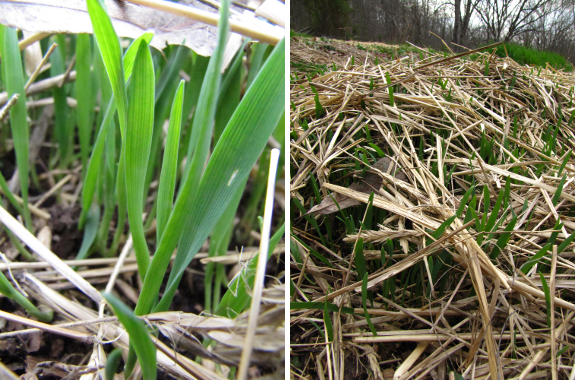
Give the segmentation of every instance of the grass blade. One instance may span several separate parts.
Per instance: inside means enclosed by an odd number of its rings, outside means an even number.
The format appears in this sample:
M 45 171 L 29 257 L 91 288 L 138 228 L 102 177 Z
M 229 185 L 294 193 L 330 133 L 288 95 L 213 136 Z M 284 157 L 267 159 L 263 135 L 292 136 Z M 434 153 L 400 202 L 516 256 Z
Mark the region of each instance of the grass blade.
M 520 269 L 523 273 L 527 274 L 532 267 L 534 265 L 540 261 L 541 259 L 554 244 L 556 239 L 559 234 L 559 230 L 563 229 L 563 224 L 558 220 L 552 230 L 558 231 L 552 233 L 546 245 L 543 247 L 524 264 Z M 572 234 L 560 244 L 558 248 L 558 253 L 560 253 L 572 242 L 575 237 L 575 234 Z
M 512 232 L 514 228 L 518 217 L 513 217 L 510 222 L 505 229 L 505 233 L 501 234 L 498 239 L 496 244 L 490 256 L 492 259 L 496 259 L 503 251 L 509 240 L 511 235 L 511 230 Z
M 242 75 L 242 68 L 244 53 L 244 49 L 247 43 L 247 39 L 243 44 L 223 78 L 217 105 L 217 109 L 218 111 L 215 116 L 214 131 L 214 143 L 217 143 L 221 134 L 227 125 L 233 113 L 239 104 L 241 97 Z
M 77 118 L 80 146 L 80 153 L 83 170 L 83 178 L 86 172 L 90 148 L 93 121 L 94 117 L 94 99 L 92 85 L 92 73 L 90 67 L 92 57 L 90 35 L 86 34 L 78 34 L 76 41 L 76 70 L 77 74 L 76 78 L 75 87 L 77 103 Z
M 251 47 L 252 54 L 251 55 L 250 69 L 248 75 L 246 86 L 246 89 L 250 87 L 262 66 L 265 60 L 265 54 L 269 47 L 269 45 L 264 43 L 254 43 Z
M 91 246 L 95 239 L 97 232 L 100 219 L 100 209 L 99 204 L 93 203 L 87 215 L 86 227 L 85 230 L 84 235 L 80 249 L 76 258 L 76 260 L 80 260 L 86 257 Z
M 53 312 L 51 311 L 46 313 L 42 312 L 26 298 L 26 297 L 16 290 L 2 272 L 0 272 L 0 293 L 16 302 L 26 310 L 30 315 L 35 317 L 40 321 L 48 323 L 52 321 L 53 317 Z
M 190 74 L 190 79 L 184 96 L 183 115 L 183 122 L 186 124 L 190 115 L 197 107 L 199 96 L 209 62 L 209 57 L 204 57 L 193 53 L 194 61 Z M 189 141 L 191 133 L 188 130 L 187 139 L 187 144 L 182 144 L 186 149 L 189 145 Z M 184 158 L 185 154 L 179 154 L 179 157 Z
M 112 95 L 112 98 L 105 113 L 104 118 L 97 137 L 88 166 L 85 172 L 84 183 L 82 190 L 82 212 L 79 219 L 78 229 L 84 229 L 84 225 L 93 200 L 96 189 L 96 184 L 98 180 L 98 175 L 102 160 L 102 156 L 104 149 L 106 137 L 111 128 L 114 124 L 112 122 L 113 116 L 115 112 L 115 105 L 114 98 Z
M 552 202 L 553 206 L 556 206 L 558 202 L 560 197 L 563 190 L 564 185 L 566 181 L 566 173 L 562 178 L 552 199 Z
M 15 29 L 0 25 L 0 54 L 2 58 L 2 64 L 4 85 L 9 99 L 15 93 L 19 94 L 19 97 L 15 104 L 9 109 L 10 122 L 19 176 L 23 202 L 23 207 L 22 207 L 25 224 L 28 230 L 32 231 L 32 223 L 30 213 L 28 208 L 29 168 L 29 127 L 27 119 L 26 100 L 24 88 L 24 82 L 22 60 L 18 44 L 17 34 Z
M 114 129 L 113 117 L 116 111 L 115 94 L 108 95 L 109 90 L 102 84 L 102 100 L 107 106 L 95 144 L 85 173 L 82 191 L 82 212 L 79 221 L 79 229 L 83 229 L 86 217 L 92 203 L 94 195 L 96 191 L 97 179 L 100 170 L 102 154 L 107 136 L 110 131 L 113 133 Z M 128 49 L 124 57 L 125 77 L 127 81 L 131 75 L 135 58 L 140 41 L 150 41 L 153 35 L 150 33 L 146 33 L 136 39 Z M 110 194 L 111 186 L 110 177 L 108 174 L 107 192 L 106 196 L 108 203 L 107 212 L 103 222 L 110 219 L 112 210 L 109 204 L 112 200 L 108 198 L 114 194 Z M 110 152 L 105 156 L 107 161 L 111 160 Z M 101 53 L 97 59 L 101 60 Z M 106 229 L 108 223 L 104 223 Z M 108 80 L 106 78 L 103 82 Z
M 142 217 L 143 211 L 143 200 L 145 179 L 151 147 L 153 127 L 154 99 L 154 70 L 151 55 L 146 41 L 141 41 L 136 56 L 129 91 L 129 99 L 128 122 L 125 143 L 126 186 L 127 196 L 128 216 L 140 277 L 144 279 L 149 263 L 149 253 L 145 237 Z
M 551 314 L 554 310 L 551 310 L 551 306 L 550 289 L 547 283 L 543 274 L 539 273 L 542 286 L 545 296 L 546 307 L 547 313 L 547 327 L 551 329 Z
M 492 211 L 486 223 L 484 231 L 491 231 L 494 226 L 498 216 L 499 216 L 499 211 L 502 204 L 503 199 L 505 195 L 505 191 L 501 192 L 500 192 L 497 198 L 496 202 Z M 507 177 L 507 182 L 509 182 L 511 177 Z
M 67 128 L 71 125 L 68 120 L 70 111 L 67 103 L 65 87 L 56 87 L 52 90 L 52 94 L 54 101 L 54 113 L 55 119 L 54 134 L 60 150 L 60 166 L 65 169 L 68 164 L 72 150 L 72 142 L 73 133 Z M 52 77 L 65 73 L 65 66 L 64 57 L 62 53 L 65 45 L 59 45 L 50 56 L 50 64 L 51 62 L 50 74 Z M 57 42 L 60 42 L 59 37 Z
M 373 335 L 373 336 L 377 336 L 377 333 L 374 326 L 371 321 L 369 314 L 367 310 L 367 293 L 368 273 L 365 273 L 363 277 L 362 286 L 362 301 L 364 312 L 365 317 L 369 327 Z
M 105 372 L 105 376 L 106 380 L 114 380 L 114 376 L 120 364 L 120 360 L 122 359 L 122 348 L 116 348 L 108 355 L 106 365 Z
M 466 192 L 462 198 L 460 202 L 460 204 L 456 212 L 456 216 L 459 217 L 461 216 L 463 212 L 469 198 L 474 192 L 475 190 L 475 186 L 471 186 Z
M 0 189 L 2 189 L 2 193 L 7 197 L 10 203 L 21 215 L 23 214 L 22 205 L 22 204 L 18 202 L 14 196 L 14 195 L 10 190 L 8 184 L 5 179 L 1 172 L 0 173 Z
M 367 273 L 366 264 L 365 258 L 363 252 L 363 239 L 361 238 L 360 237 L 355 245 L 355 261 L 356 267 L 358 274 L 358 278 L 363 278 L 365 273 Z
M 157 378 L 156 355 L 156 348 L 152 340 L 149 335 L 144 322 L 137 318 L 131 310 L 120 300 L 110 293 L 104 292 L 102 295 L 112 307 L 116 315 L 128 333 L 130 338 L 130 346 L 134 348 L 141 366 L 144 380 L 154 380 Z M 131 373 L 126 373 L 127 379 Z
M 328 300 L 327 294 L 325 298 L 324 309 L 324 324 L 327 335 L 327 341 L 328 343 L 333 341 L 333 326 L 331 318 L 329 314 L 328 303 L 327 298 Z
M 184 87 L 184 81 L 182 80 L 179 85 L 174 98 L 170 115 L 168 132 L 159 183 L 157 213 L 157 241 L 159 242 L 172 210 L 177 171 L 178 155 L 178 151 L 181 125 Z
M 448 228 L 457 217 L 457 215 L 454 215 L 443 222 L 431 235 L 435 240 L 439 239 L 443 234 L 444 233 L 446 228 Z
M 127 109 L 128 105 L 123 65 L 122 60 L 122 52 L 117 35 L 107 14 L 99 0 L 87 0 L 87 5 L 95 36 L 112 88 L 116 101 L 122 138 L 124 138 L 126 129 L 127 119 Z
M 145 41 L 148 46 L 153 37 L 153 33 L 144 33 L 130 44 L 129 48 L 124 55 L 123 60 L 124 74 L 125 82 L 127 83 L 132 73 L 135 60 L 136 56 L 138 52 L 138 48 L 141 42 Z
M 290 310 L 310 309 L 321 310 L 325 310 L 326 303 L 318 302 L 290 302 Z M 341 310 L 342 313 L 348 314 L 359 315 L 355 313 L 353 308 L 345 307 L 340 308 L 339 306 L 329 303 L 327 303 L 327 310 L 331 312 L 338 312 Z
M 282 116 L 284 109 L 284 64 L 285 53 L 282 49 L 285 42 L 281 41 L 276 47 L 260 73 L 242 100 L 217 144 L 199 185 L 188 215 L 194 215 L 194 219 L 188 218 L 176 258 L 164 296 L 165 300 L 161 301 L 162 307 L 168 308 L 180 278 L 198 250 L 229 203 L 238 186 L 243 185 L 252 168 Z M 188 194 L 183 191 L 181 195 Z
M 572 153 L 572 150 L 569 150 L 565 156 L 560 167 L 557 175 L 560 176 L 561 176 L 562 172 L 564 169 Z
M 219 93 L 221 81 L 221 70 L 227 38 L 229 31 L 228 19 L 229 11 L 229 1 L 222 1 L 220 19 L 224 21 L 218 26 L 218 44 L 209 62 L 204 80 L 202 84 L 197 107 L 192 126 L 187 156 L 187 164 L 184 176 L 184 183 L 190 176 L 191 184 L 196 185 L 199 181 L 202 174 L 209 151 L 213 129 L 213 125 Z

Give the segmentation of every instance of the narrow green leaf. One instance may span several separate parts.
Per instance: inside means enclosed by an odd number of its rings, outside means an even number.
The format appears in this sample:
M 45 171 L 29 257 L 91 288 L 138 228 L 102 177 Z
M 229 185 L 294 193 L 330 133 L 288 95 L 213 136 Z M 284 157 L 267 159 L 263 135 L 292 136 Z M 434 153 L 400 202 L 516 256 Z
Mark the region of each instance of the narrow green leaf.
M 318 302 L 290 302 L 290 310 L 312 309 L 319 310 L 324 310 L 326 306 L 326 303 Z M 340 307 L 331 303 L 327 303 L 327 310 L 331 312 L 340 312 Z M 358 315 L 354 312 L 354 308 L 342 307 L 341 310 L 342 313 L 349 314 Z
M 507 176 L 505 185 L 504 192 L 503 204 L 505 205 L 509 203 L 510 199 L 510 190 L 511 180 L 510 176 Z
M 0 171 L 0 187 L 2 190 L 3 194 L 7 197 L 9 201 L 16 210 L 21 214 L 23 213 L 22 208 L 22 203 L 18 202 L 9 188 L 8 184 L 5 179 L 2 173 Z
M 251 57 L 250 68 L 247 79 L 246 88 L 249 88 L 253 82 L 259 72 L 265 61 L 265 55 L 269 45 L 264 43 L 253 43 L 251 47 L 252 52 Z
M 106 380 L 114 380 L 114 376 L 116 373 L 120 364 L 122 357 L 122 348 L 116 348 L 108 355 L 106 364 L 105 373 Z
M 562 349 L 557 352 L 556 356 L 557 358 L 561 356 L 561 354 L 562 354 L 568 349 L 569 349 L 570 346 L 567 345 L 562 348 Z
M 316 119 L 319 119 L 324 116 L 326 112 L 325 111 L 319 99 L 319 95 L 317 91 L 314 86 L 310 84 L 310 87 L 314 93 L 315 111 L 315 115 Z
M 18 303 L 22 307 L 31 315 L 35 317 L 39 320 L 47 323 L 52 321 L 53 315 L 52 311 L 45 313 L 41 312 L 37 307 L 30 302 L 27 298 L 14 288 L 9 280 L 5 276 L 1 271 L 0 273 L 0 293 Z
M 122 58 L 122 52 L 117 35 L 107 14 L 99 0 L 87 0 L 87 5 L 95 36 L 109 78 L 116 101 L 116 105 L 118 112 L 121 133 L 123 139 L 126 132 L 128 103 L 125 83 L 125 79 Z
M 324 323 L 325 329 L 327 333 L 327 342 L 333 342 L 333 326 L 331 318 L 329 314 L 328 304 L 327 297 L 326 298 L 324 305 Z
M 197 184 L 201 176 L 207 158 L 213 131 L 213 125 L 219 93 L 221 81 L 221 70 L 227 38 L 229 31 L 228 19 L 229 11 L 229 1 L 222 1 L 220 9 L 220 20 L 225 20 L 218 25 L 218 44 L 210 59 L 199 96 L 198 103 L 191 130 L 191 136 L 187 156 L 188 165 L 187 166 L 184 181 L 190 176 L 192 183 Z
M 514 228 L 518 217 L 513 217 L 509 223 L 504 230 L 505 232 L 500 235 L 496 244 L 490 256 L 492 259 L 496 259 L 503 251 L 509 240 L 511 235 L 511 230 L 512 232 Z
M 356 267 L 358 274 L 358 278 L 363 278 L 364 274 L 366 274 L 367 273 L 366 264 L 365 258 L 363 252 L 363 239 L 361 238 L 359 239 L 358 239 L 355 245 L 355 261 Z
M 93 203 L 88 213 L 87 218 L 86 225 L 84 231 L 84 235 L 80 249 L 77 255 L 76 259 L 79 260 L 86 258 L 89 250 L 93 243 L 96 236 L 100 219 L 100 209 L 99 204 Z
M 184 97 L 183 114 L 183 125 L 187 123 L 192 111 L 195 113 L 200 93 L 209 62 L 209 57 L 205 57 L 192 53 L 194 61 L 190 74 L 190 80 L 187 85 Z M 187 152 L 191 132 L 188 129 L 187 134 L 187 141 L 184 142 L 183 146 L 184 152 Z M 185 154 L 179 153 L 180 160 L 187 156 Z
M 180 259 L 170 274 L 171 279 L 166 290 L 164 303 L 159 309 L 168 307 L 187 262 L 191 260 L 225 209 L 234 193 L 237 186 L 244 184 L 250 171 L 280 119 L 284 106 L 284 40 L 276 47 L 253 84 L 247 92 L 232 117 L 213 152 L 199 186 L 194 189 L 192 181 L 185 180 L 155 255 L 149 272 L 146 277 L 136 312 L 140 314 L 149 312 L 154 299 L 157 295 L 171 255 L 180 236 L 184 238 L 178 250 Z
M 499 211 L 502 204 L 503 199 L 505 195 L 505 191 L 501 192 L 500 192 L 497 198 L 496 202 L 492 211 L 486 223 L 484 231 L 492 231 L 492 230 L 499 215 Z M 509 178 L 508 176 L 508 180 L 509 182 Z
M 569 150 L 566 155 L 562 162 L 561 166 L 560 167 L 557 175 L 560 176 L 561 176 L 562 172 L 567 164 L 572 153 L 572 150 Z
M 199 249 L 230 201 L 237 187 L 244 184 L 250 171 L 282 117 L 284 109 L 284 68 L 285 62 L 284 39 L 276 47 L 236 110 L 215 148 L 193 197 L 191 184 L 188 180 L 184 183 L 158 249 L 154 257 L 153 273 L 148 275 L 143 285 L 155 283 L 149 294 L 153 296 L 158 294 L 160 283 L 175 245 L 175 240 L 182 236 L 174 265 L 165 293 L 158 310 L 165 310 L 169 305 L 184 270 Z M 142 297 L 146 294 L 142 290 Z
M 558 247 L 557 254 L 559 254 L 565 250 L 571 243 L 575 237 L 575 233 L 573 233 L 562 242 Z
M 102 162 L 102 156 L 104 149 L 106 137 L 114 125 L 112 122 L 115 111 L 115 106 L 114 97 L 112 96 L 105 113 L 102 124 L 99 131 L 84 177 L 84 184 L 82 188 L 82 212 L 80 216 L 78 228 L 83 229 L 89 211 L 93 201 L 96 188 L 96 184 L 98 180 L 98 176 Z
M 541 248 L 538 252 L 523 265 L 520 269 L 524 274 L 527 274 L 531 269 L 547 252 L 550 248 L 552 244 L 547 244 Z M 575 237 L 575 234 L 570 235 Z
M 364 225 L 367 230 L 371 230 L 372 229 L 373 209 L 373 204 L 374 194 L 373 191 L 370 195 L 365 215 L 365 221 Z
M 146 41 L 145 42 L 148 46 L 153 37 L 153 33 L 148 33 L 143 34 L 132 42 L 125 53 L 123 58 L 123 62 L 124 74 L 125 82 L 127 83 L 132 73 L 136 56 L 138 52 L 138 49 L 142 41 Z
M 369 327 L 371 331 L 374 336 L 378 336 L 374 326 L 371 321 L 371 319 L 367 310 L 367 293 L 368 273 L 365 273 L 363 277 L 362 286 L 362 301 L 364 312 L 365 317 Z
M 539 273 L 542 286 L 545 296 L 546 305 L 547 317 L 547 327 L 551 329 L 551 313 L 554 312 L 551 308 L 550 288 L 549 287 L 547 283 L 543 274 Z
M 143 321 L 137 318 L 131 310 L 120 300 L 110 293 L 104 292 L 102 295 L 112 307 L 118 319 L 129 335 L 130 341 L 130 346 L 134 348 L 141 366 L 144 380 L 155 380 L 157 377 L 156 354 L 156 348 L 149 334 Z
M 388 87 L 388 92 L 390 105 L 393 107 L 394 105 L 394 91 L 393 86 L 389 86 L 391 87 Z M 386 80 L 388 85 L 391 85 L 392 82 L 390 77 L 389 72 L 386 72 Z
M 221 87 L 217 105 L 217 111 L 215 116 L 214 131 L 214 142 L 216 144 L 238 105 L 241 99 L 242 75 L 242 67 L 244 55 L 244 49 L 249 40 L 250 39 L 245 39 L 241 47 L 232 62 L 229 68 L 222 79 Z
M 560 197 L 563 190 L 564 185 L 566 180 L 566 174 L 564 174 L 552 199 L 552 202 L 553 206 L 556 206 L 558 202 Z
M 458 208 L 456 212 L 456 216 L 459 217 L 460 217 L 463 212 L 464 209 L 466 204 L 467 204 L 467 201 L 471 195 L 472 194 L 473 194 L 475 190 L 475 186 L 471 186 L 466 192 L 462 198 L 460 202 L 460 206 Z
M 145 236 L 142 217 L 143 211 L 143 201 L 145 177 L 147 169 L 152 139 L 154 111 L 154 70 L 151 55 L 146 41 L 141 41 L 136 56 L 130 86 L 128 91 L 129 99 L 128 121 L 125 144 L 126 186 L 128 213 L 128 217 L 134 245 L 140 277 L 144 279 L 149 263 L 149 253 Z
M 92 85 L 93 78 L 90 66 L 92 57 L 90 35 L 86 34 L 78 34 L 76 41 L 76 78 L 75 87 L 77 103 L 76 111 L 79 135 L 81 160 L 83 167 L 83 174 L 85 176 L 90 149 L 95 102 L 93 94 Z
M 60 157 L 60 164 L 62 168 L 66 168 L 68 164 L 72 150 L 73 136 L 72 132 L 68 127 L 72 124 L 68 121 L 70 112 L 66 98 L 65 86 L 60 87 L 56 87 L 52 89 L 52 94 L 54 101 L 54 135 L 59 147 Z M 53 77 L 64 73 L 66 68 L 65 66 L 64 57 L 62 52 L 66 45 L 59 45 L 50 56 L 50 64 L 51 62 L 50 75 Z M 59 44 L 60 38 L 56 37 Z
M 178 151 L 181 125 L 184 87 L 184 81 L 182 80 L 179 85 L 174 98 L 170 115 L 168 131 L 164 153 L 162 168 L 159 181 L 157 215 L 157 241 L 159 242 L 172 210 L 176 180 L 178 157 Z
M 209 257 L 222 256 L 226 255 L 227 249 L 230 243 L 234 226 L 234 219 L 237 212 L 238 206 L 242 197 L 245 187 L 239 187 L 228 207 L 222 215 L 214 228 L 210 238 Z M 205 291 L 205 304 L 204 309 L 212 313 L 219 305 L 221 298 L 221 291 L 222 285 L 229 287 L 227 278 L 225 278 L 225 270 L 223 274 L 221 271 L 225 269 L 222 264 L 207 263 L 204 277 Z M 214 282 L 214 268 L 216 273 L 215 276 L 215 285 Z M 222 276 L 226 279 L 222 282 Z
M 379 157 L 384 157 L 385 155 L 385 154 L 381 149 L 380 147 L 375 144 L 371 143 L 368 144 L 377 152 L 377 153 Z
M 431 235 L 435 240 L 439 239 L 443 234 L 448 227 L 450 226 L 457 217 L 458 216 L 454 215 L 443 222 Z
M 16 30 L 0 25 L 0 51 L 3 74 L 4 85 L 8 98 L 15 94 L 19 94 L 19 98 L 9 111 L 10 123 L 16 156 L 16 161 L 18 169 L 21 190 L 23 202 L 23 215 L 26 227 L 32 231 L 32 223 L 30 213 L 28 208 L 29 168 L 29 128 L 27 117 L 26 103 L 27 101 L 24 89 L 24 80 L 22 62 Z

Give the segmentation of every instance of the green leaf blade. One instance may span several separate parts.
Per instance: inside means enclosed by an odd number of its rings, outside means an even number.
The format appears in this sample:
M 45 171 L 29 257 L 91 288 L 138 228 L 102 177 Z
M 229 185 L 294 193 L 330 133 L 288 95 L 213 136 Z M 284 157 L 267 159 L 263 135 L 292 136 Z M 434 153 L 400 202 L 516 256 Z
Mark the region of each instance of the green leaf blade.
M 140 362 L 144 380 L 156 380 L 157 376 L 156 355 L 156 348 L 149 334 L 143 321 L 137 318 L 131 310 L 120 300 L 110 293 L 104 292 L 102 295 L 112 307 L 118 319 L 128 333 L 130 338 L 130 346 L 134 348 Z
M 188 218 L 176 258 L 163 299 L 160 303 L 163 307 L 168 307 L 185 267 L 189 264 L 198 250 L 229 203 L 237 187 L 243 184 L 264 148 L 270 135 L 272 134 L 283 114 L 285 105 L 284 79 L 285 55 L 283 48 L 285 41 L 283 40 L 276 47 L 231 118 L 212 155 L 197 189 L 197 194 L 192 200 L 188 215 L 194 215 L 194 219 Z M 174 209 L 175 214 L 177 205 L 179 198 Z M 186 192 L 182 191 L 180 198 Z
M 171 111 L 162 167 L 159 183 L 158 195 L 157 218 L 157 240 L 159 242 L 172 210 L 177 171 L 178 153 L 182 115 L 184 87 L 184 81 L 182 80 L 179 85 L 174 98 Z
M 149 263 L 149 253 L 145 236 L 142 217 L 143 209 L 144 184 L 152 140 L 154 109 L 154 72 L 152 60 L 148 45 L 141 40 L 135 60 L 130 87 L 128 92 L 129 96 L 128 124 L 126 132 L 125 147 L 126 181 L 126 188 L 128 212 L 128 217 L 137 259 L 139 273 L 142 279 L 145 277 Z
M 9 111 L 11 129 L 14 143 L 14 148 L 16 155 L 16 161 L 18 169 L 23 202 L 23 210 L 26 227 L 31 231 L 32 227 L 31 217 L 28 206 L 29 170 L 29 125 L 27 119 L 26 101 L 27 103 L 24 87 L 24 79 L 21 55 L 19 50 L 16 30 L 0 25 L 0 52 L 2 59 L 1 64 L 2 64 L 4 84 L 9 99 L 14 94 L 19 94 L 19 98 Z
M 125 83 L 121 49 L 118 37 L 115 31 L 108 15 L 98 0 L 87 0 L 88 10 L 94 31 L 94 35 L 98 44 L 102 57 L 112 88 L 116 101 L 122 138 L 125 136 L 127 120 L 127 113 L 128 103 Z
M 92 57 L 90 35 L 86 34 L 78 34 L 76 44 L 76 80 L 75 84 L 76 88 L 77 108 L 77 118 L 80 146 L 80 152 L 83 169 L 83 173 L 85 176 L 90 148 L 90 143 L 92 131 L 92 124 L 94 116 L 94 99 L 92 85 L 92 73 L 90 67 Z

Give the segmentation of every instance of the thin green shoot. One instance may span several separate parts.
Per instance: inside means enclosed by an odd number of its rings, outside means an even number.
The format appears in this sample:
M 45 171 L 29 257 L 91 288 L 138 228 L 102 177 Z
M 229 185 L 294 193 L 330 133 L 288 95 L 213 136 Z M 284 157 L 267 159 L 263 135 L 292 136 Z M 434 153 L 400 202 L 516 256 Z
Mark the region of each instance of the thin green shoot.
M 362 301 L 364 312 L 364 314 L 370 330 L 374 336 L 377 336 L 377 333 L 369 315 L 367 308 L 367 291 L 368 275 L 366 272 L 363 277 L 362 284 Z
M 142 371 L 144 380 L 156 380 L 157 376 L 156 353 L 156 347 L 151 338 L 143 321 L 137 318 L 131 310 L 120 300 L 115 296 L 110 293 L 104 292 L 102 295 L 111 306 L 119 320 L 127 331 L 130 337 L 130 346 L 133 347 L 138 357 Z M 125 368 L 126 378 L 131 375 L 133 368 Z
M 38 319 L 39 321 L 47 323 L 52 321 L 53 317 L 53 311 L 42 312 L 34 305 L 23 295 L 13 287 L 11 283 L 1 271 L 0 273 L 0 292 L 6 297 L 11 299 L 17 303 L 22 307 L 32 316 Z
M 545 296 L 546 307 L 547 315 L 547 327 L 551 329 L 551 313 L 554 312 L 551 308 L 551 300 L 550 289 L 544 276 L 542 273 L 539 273 L 542 286 Z

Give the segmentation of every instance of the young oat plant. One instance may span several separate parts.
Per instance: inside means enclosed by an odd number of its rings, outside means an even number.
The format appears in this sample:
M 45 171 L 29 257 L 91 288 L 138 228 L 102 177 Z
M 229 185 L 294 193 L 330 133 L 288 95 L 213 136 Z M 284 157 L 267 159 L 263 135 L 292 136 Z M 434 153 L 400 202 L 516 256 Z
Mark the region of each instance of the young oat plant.
M 258 166 L 258 180 L 267 175 L 271 152 L 268 143 L 283 145 L 284 123 L 285 44 L 282 39 L 275 47 L 260 43 L 249 45 L 245 42 L 226 69 L 222 70 L 229 33 L 229 0 L 221 1 L 217 45 L 211 57 L 202 57 L 181 46 L 167 48 L 164 56 L 150 49 L 151 32 L 134 39 L 125 52 L 101 0 L 88 0 L 86 4 L 95 35 L 82 35 L 75 38 L 76 83 L 57 86 L 52 92 L 54 103 L 54 138 L 60 148 L 50 160 L 50 169 L 68 171 L 75 161 L 81 162 L 81 191 L 77 193 L 81 207 L 79 226 L 85 234 L 77 257 L 78 263 L 93 255 L 116 256 L 124 235 L 124 226 L 127 221 L 142 287 L 134 312 L 112 293 L 95 294 L 91 284 L 84 284 L 80 276 L 63 269 L 66 277 L 82 285 L 97 303 L 103 296 L 130 337 L 130 349 L 125 361 L 124 373 L 127 379 L 138 367 L 145 380 L 157 377 L 158 340 L 139 316 L 169 310 L 184 272 L 209 236 L 211 256 L 225 254 L 232 238 L 233 222 L 251 172 Z M 208 265 L 206 269 L 206 309 L 210 314 L 224 317 L 240 315 L 250 306 L 251 290 L 256 287 L 256 270 L 260 265 L 257 256 L 247 262 L 228 285 L 223 264 Z M 28 131 L 25 96 L 21 97 L 9 110 L 22 195 L 21 203 L 5 185 L 4 177 L 0 178 L 1 188 L 30 231 L 33 227 L 28 198 Z M 24 79 L 15 30 L 1 26 L 3 83 L 8 94 L 23 93 Z M 53 38 L 59 45 L 50 58 L 52 75 L 67 75 L 67 38 L 59 35 Z M 1 291 L 39 318 L 49 322 L 52 315 L 42 314 L 4 278 Z M 256 216 L 263 211 L 260 199 L 266 187 L 257 182 L 246 214 Z M 284 235 L 284 225 L 279 225 L 261 256 L 264 263 Z M 33 236 L 13 226 L 18 238 L 33 240 Z M 68 108 L 66 97 L 72 93 L 77 101 L 75 109 Z M 78 127 L 78 150 L 72 138 L 75 123 Z M 258 227 L 257 220 L 241 220 L 242 225 Z M 180 72 L 190 72 L 189 82 L 181 79 Z M 113 354 L 110 366 L 117 365 L 117 354 Z M 164 120 L 169 120 L 164 144 Z M 169 271 L 171 259 L 177 247 L 177 253 Z M 3 223 L 10 217 L 1 213 Z M 115 219 L 116 231 L 109 227 Z M 94 111 L 98 99 L 100 112 Z M 56 260 L 39 248 L 44 256 Z M 222 284 L 228 290 L 221 295 Z M 22 254 L 29 252 L 21 245 Z M 5 75 L 9 71 L 19 75 Z

